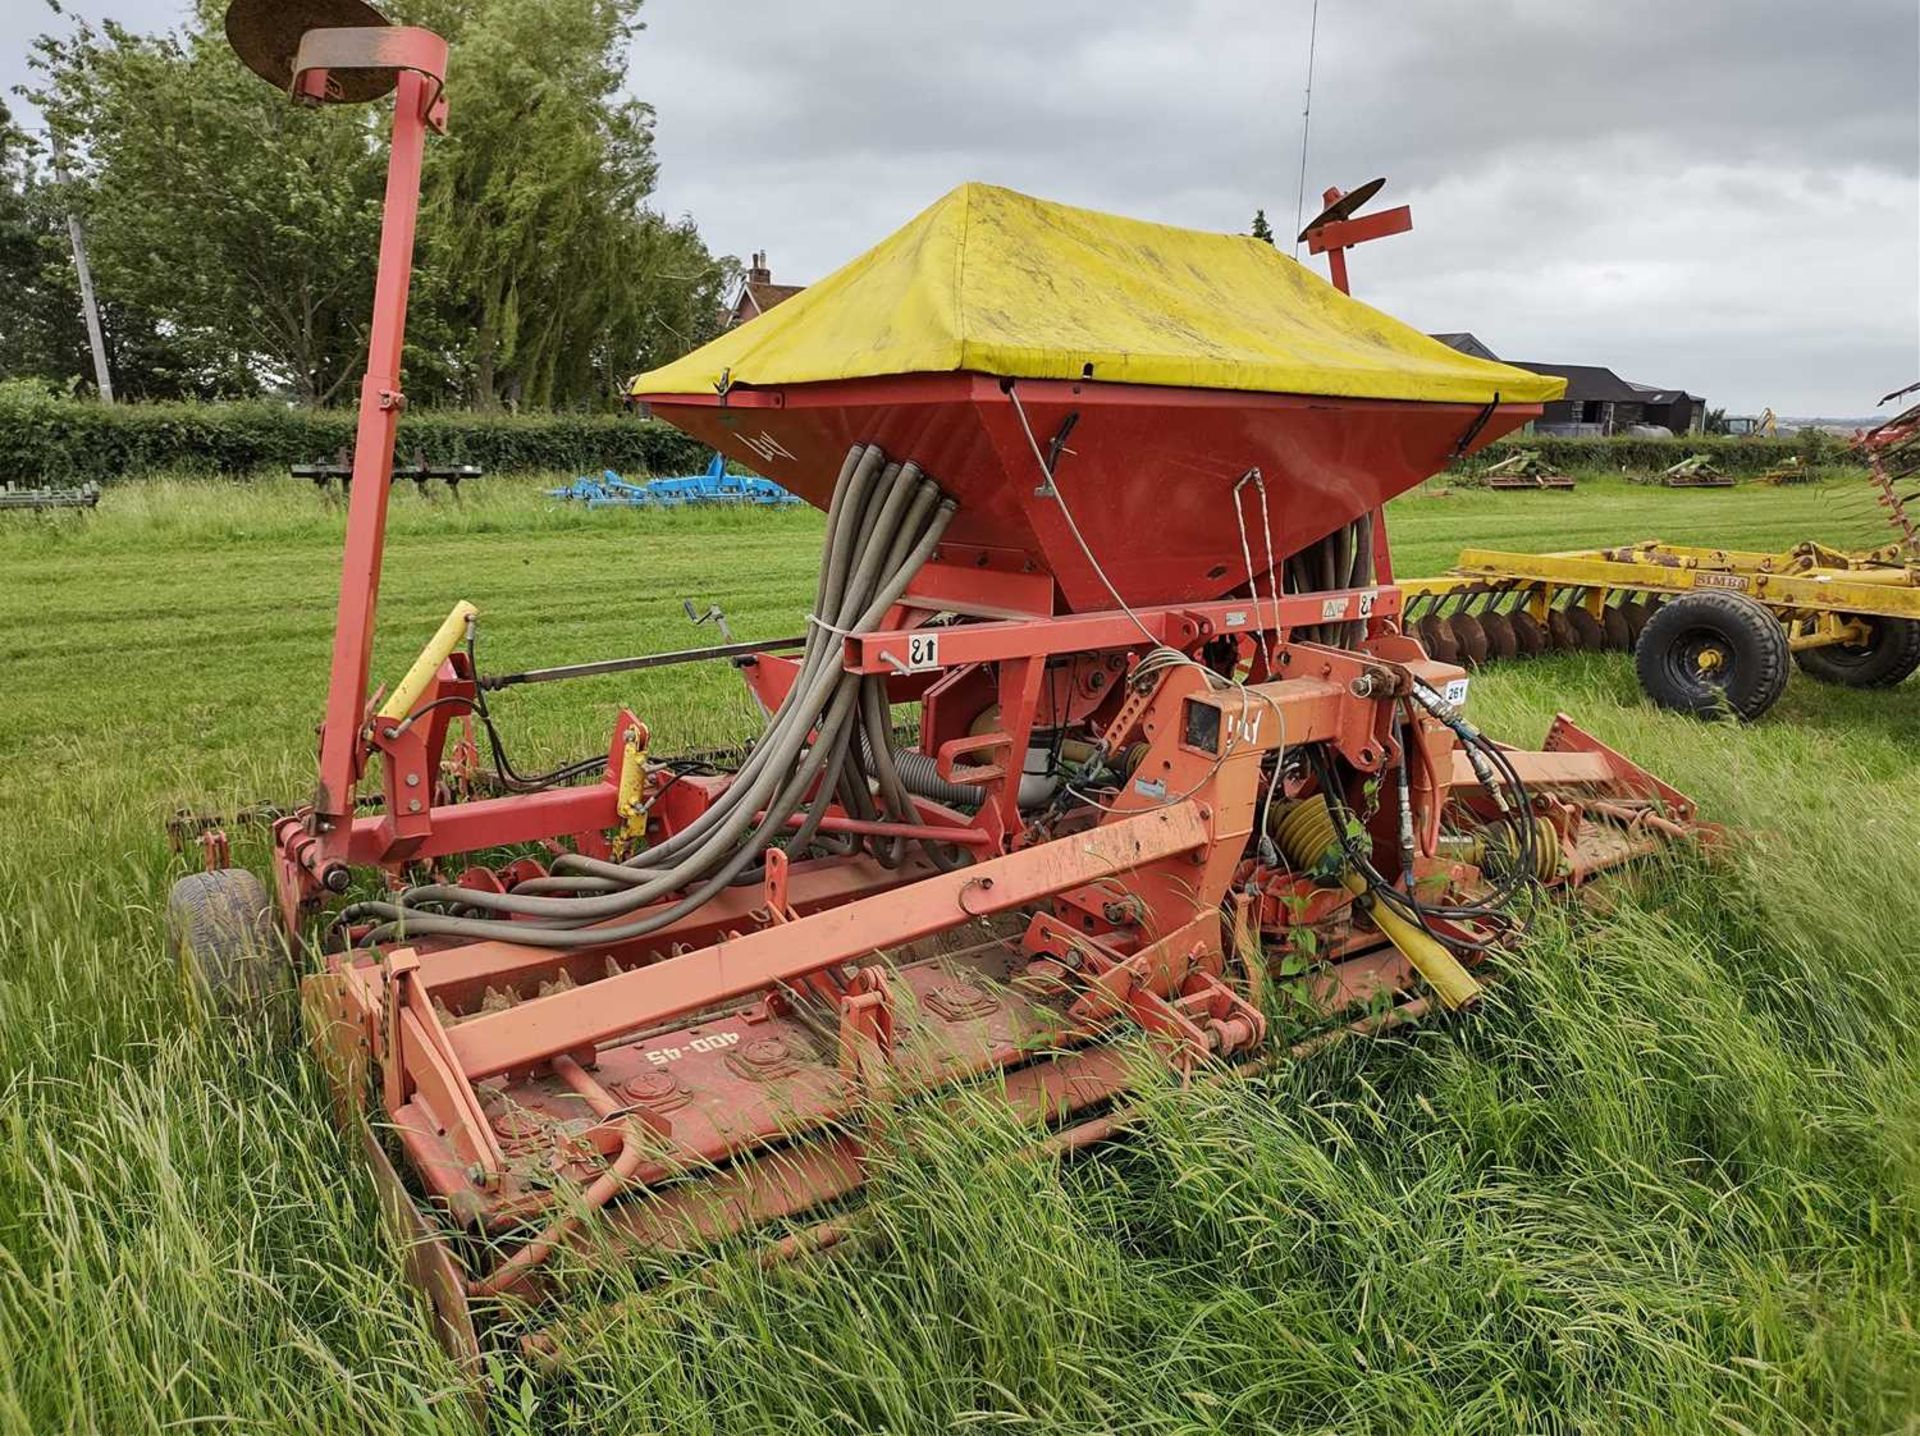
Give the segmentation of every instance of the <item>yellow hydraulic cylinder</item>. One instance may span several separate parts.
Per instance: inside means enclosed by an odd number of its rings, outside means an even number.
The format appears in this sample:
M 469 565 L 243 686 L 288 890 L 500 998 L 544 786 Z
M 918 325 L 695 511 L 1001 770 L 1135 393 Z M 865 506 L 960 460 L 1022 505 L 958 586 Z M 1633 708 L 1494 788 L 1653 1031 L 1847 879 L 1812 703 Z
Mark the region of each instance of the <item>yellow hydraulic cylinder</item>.
M 1482 991 L 1480 984 L 1440 942 L 1382 902 L 1374 901 L 1368 911 L 1375 925 L 1415 968 L 1447 1009 L 1458 1010 L 1474 1002 Z M 1331 859 L 1343 861 L 1337 880 L 1358 897 L 1367 893 L 1366 879 L 1345 862 L 1324 796 L 1315 796 L 1289 805 L 1275 816 L 1272 825 L 1274 835 L 1291 860 L 1306 870 L 1320 869 Z
M 643 725 L 634 722 L 625 733 L 617 796 L 617 812 L 622 821 L 621 845 L 626 851 L 634 848 L 645 836 L 648 819 L 645 789 L 648 731 Z
M 403 720 L 408 716 L 442 664 L 464 639 L 468 625 L 477 614 L 475 606 L 465 600 L 458 602 L 379 710 L 379 718 L 391 721 Z
M 1407 959 L 1449 1010 L 1460 1010 L 1475 1001 L 1483 990 L 1476 979 L 1434 938 L 1383 903 L 1374 901 L 1368 913 L 1379 929 Z M 1340 881 L 1357 895 L 1364 893 L 1366 886 L 1360 875 L 1349 871 Z

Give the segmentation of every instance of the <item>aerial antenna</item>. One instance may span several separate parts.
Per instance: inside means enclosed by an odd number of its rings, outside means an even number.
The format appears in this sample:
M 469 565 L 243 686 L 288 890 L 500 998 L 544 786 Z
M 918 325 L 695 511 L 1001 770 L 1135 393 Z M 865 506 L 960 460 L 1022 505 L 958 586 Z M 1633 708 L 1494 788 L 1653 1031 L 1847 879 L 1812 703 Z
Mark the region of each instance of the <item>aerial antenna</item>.
M 1313 0 L 1310 23 L 1308 59 L 1302 122 L 1302 134 L 1294 226 L 1296 234 L 1300 232 L 1304 213 L 1304 198 L 1310 126 L 1312 91 L 1315 55 L 1317 44 L 1317 20 L 1319 0 Z M 1298 254 L 1299 240 L 1295 240 L 1294 255 Z

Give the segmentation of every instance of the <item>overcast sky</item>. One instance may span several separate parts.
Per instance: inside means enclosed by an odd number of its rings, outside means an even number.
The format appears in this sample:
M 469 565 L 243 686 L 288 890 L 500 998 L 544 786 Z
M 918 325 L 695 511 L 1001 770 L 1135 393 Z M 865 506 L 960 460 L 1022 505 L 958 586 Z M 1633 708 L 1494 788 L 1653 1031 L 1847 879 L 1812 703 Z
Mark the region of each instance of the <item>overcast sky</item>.
M 1603 364 L 1638 382 L 1687 388 L 1737 412 L 1866 414 L 1880 394 L 1920 377 L 1920 6 L 1913 0 L 1320 0 L 1307 207 L 1323 187 L 1389 175 L 1384 200 L 1412 203 L 1415 231 L 1354 252 L 1353 283 L 1361 297 L 1427 330 L 1471 330 L 1505 358 Z M 1286 239 L 1295 211 L 1311 0 L 972 0 L 963 4 L 859 0 L 650 0 L 630 68 L 632 91 L 656 105 L 661 208 L 694 216 L 714 249 L 741 255 L 766 248 L 779 281 L 812 281 L 887 234 L 955 184 L 976 178 L 1079 204 L 1201 228 L 1244 231 L 1258 205 Z M 25 36 L 44 26 L 42 0 L 0 0 L 0 82 L 18 79 Z M 159 25 L 180 12 L 173 0 L 82 0 L 74 9 Z

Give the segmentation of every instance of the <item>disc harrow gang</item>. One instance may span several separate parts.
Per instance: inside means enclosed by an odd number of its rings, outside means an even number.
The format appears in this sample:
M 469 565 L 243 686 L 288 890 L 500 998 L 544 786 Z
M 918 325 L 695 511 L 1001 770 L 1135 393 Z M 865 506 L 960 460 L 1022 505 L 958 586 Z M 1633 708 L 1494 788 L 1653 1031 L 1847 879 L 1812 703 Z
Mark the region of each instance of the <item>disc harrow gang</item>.
M 1582 586 L 1557 587 L 1497 581 L 1406 580 L 1408 618 L 1427 650 L 1442 661 L 1457 662 L 1470 670 L 1495 662 L 1574 652 L 1631 652 L 1649 619 L 1667 597 L 1657 592 Z
M 1778 555 L 1683 547 L 1651 541 L 1605 549 L 1536 555 L 1468 549 L 1450 575 L 1404 582 L 1407 621 L 1431 654 L 1471 669 L 1500 659 L 1580 652 L 1633 652 L 1642 688 L 1660 706 L 1701 716 L 1761 717 L 1779 697 L 1791 663 L 1818 680 L 1847 686 L 1882 688 L 1899 684 L 1920 667 L 1920 557 L 1903 541 L 1880 550 L 1850 554 L 1807 542 Z M 1892 507 L 1896 533 L 1903 534 L 1904 510 Z

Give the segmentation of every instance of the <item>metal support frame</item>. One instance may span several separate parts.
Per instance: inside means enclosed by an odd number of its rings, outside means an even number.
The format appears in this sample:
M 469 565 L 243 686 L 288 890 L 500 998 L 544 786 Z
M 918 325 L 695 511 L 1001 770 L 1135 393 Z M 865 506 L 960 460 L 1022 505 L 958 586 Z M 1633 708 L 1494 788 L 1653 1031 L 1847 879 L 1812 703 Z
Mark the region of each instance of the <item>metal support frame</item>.
M 759 908 L 702 913 L 694 946 L 669 934 L 560 954 L 499 941 L 337 956 L 317 989 L 338 1023 L 365 1036 L 383 1079 L 384 1105 L 424 1183 L 462 1220 L 502 1231 L 552 1208 L 554 1192 L 515 1174 L 521 1120 L 490 1105 L 485 1085 L 504 1081 L 530 1101 L 556 1076 L 569 1090 L 598 1092 L 611 1112 L 625 1096 L 643 1104 L 681 1157 L 638 1157 L 610 1118 L 579 1139 L 582 1181 L 611 1160 L 621 1175 L 593 1177 L 595 1199 L 669 1180 L 686 1164 L 741 1160 L 766 1143 L 842 1123 L 871 1095 L 939 1086 L 997 1068 L 1020 1080 L 1065 1081 L 1087 1054 L 1035 1062 L 1035 1053 L 1080 1047 L 1118 1019 L 1146 1028 L 1179 1067 L 1256 1046 L 1265 1024 L 1234 973 L 1220 913 L 1243 870 L 1262 800 L 1262 760 L 1279 749 L 1325 742 L 1362 774 L 1409 758 L 1390 702 L 1419 682 L 1441 687 L 1460 670 L 1424 659 L 1415 643 L 1384 631 L 1359 652 L 1302 643 L 1283 644 L 1273 682 L 1217 691 L 1194 666 L 1177 666 L 1118 702 L 1104 736 L 1109 748 L 1143 745 L 1135 776 L 1093 829 L 942 873 L 928 869 L 882 878 L 862 892 L 821 888 L 851 876 L 845 863 L 769 864 L 765 890 L 740 899 Z M 1575 880 L 1651 848 L 1693 811 L 1687 801 L 1563 722 L 1542 754 L 1515 754 L 1528 779 L 1591 792 L 1624 831 L 1585 823 L 1580 799 L 1551 809 L 1568 828 L 1566 872 Z M 917 941 L 1016 915 L 1026 921 L 1026 980 L 1062 994 L 1019 1020 L 972 983 L 954 984 L 952 960 L 911 956 Z M 1431 850 L 1438 812 L 1447 802 L 1486 803 L 1477 775 L 1454 758 L 1444 726 L 1424 715 L 1415 721 L 1423 849 Z M 898 1048 L 902 1004 L 961 1023 L 997 1012 L 983 1046 Z M 830 1003 L 832 1048 L 825 1068 L 788 1056 L 777 1035 L 821 1001 Z M 473 1288 L 492 1293 L 523 1288 L 538 1260 L 518 1258 Z M 769 1189 L 801 1211 L 813 1201 L 784 1164 Z M 1406 985 L 1399 959 L 1379 968 L 1379 982 Z M 479 995 L 514 989 L 527 995 L 499 1009 Z M 690 1080 L 709 1105 L 682 1109 Z M 1007 666 L 1031 675 L 1040 665 L 1031 657 Z
M 1331 284 L 1343 295 L 1351 294 L 1345 251 L 1357 245 L 1412 230 L 1411 208 L 1404 205 L 1362 216 L 1318 221 L 1302 234 L 1311 254 L 1327 254 Z M 1392 584 L 1394 574 L 1385 506 L 1372 510 L 1375 576 L 1379 582 Z M 1337 185 L 1323 191 L 1323 213 L 1333 210 L 1346 195 Z
M 443 91 L 447 42 L 425 30 L 404 28 L 311 30 L 302 40 L 295 64 L 295 95 L 324 99 L 329 71 L 398 69 L 367 371 L 361 387 L 345 545 L 315 801 L 307 826 L 325 859 L 346 860 L 354 796 L 362 766 L 362 742 L 397 424 L 405 405 L 401 368 L 426 137 L 446 124 Z
M 1344 251 L 1356 245 L 1411 231 L 1412 225 L 1411 208 L 1403 205 L 1365 215 L 1345 215 L 1316 222 L 1303 233 L 1311 254 L 1327 254 L 1332 283 L 1343 294 L 1351 294 Z M 1346 196 L 1339 187 L 1329 187 L 1323 194 L 1323 214 L 1333 211 Z M 1378 187 L 1376 182 L 1364 195 L 1356 193 L 1355 200 L 1363 204 Z

